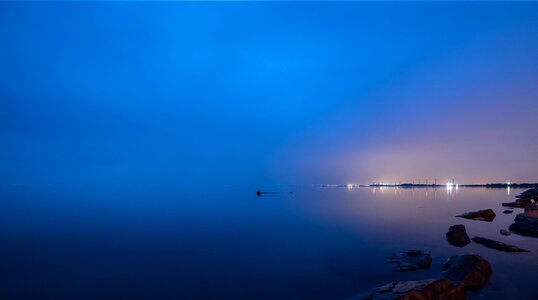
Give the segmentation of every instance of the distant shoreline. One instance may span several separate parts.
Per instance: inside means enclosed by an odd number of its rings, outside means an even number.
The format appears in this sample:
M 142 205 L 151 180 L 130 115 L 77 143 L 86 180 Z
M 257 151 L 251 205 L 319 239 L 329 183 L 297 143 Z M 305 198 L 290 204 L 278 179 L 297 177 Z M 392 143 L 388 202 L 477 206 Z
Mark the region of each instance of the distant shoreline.
M 538 187 L 538 183 L 500 183 L 478 184 L 415 184 L 406 183 L 402 184 L 372 184 L 368 187 L 400 187 L 404 188 L 429 187 L 475 187 L 496 188 L 533 188 Z
M 538 188 L 538 183 L 500 183 L 478 184 L 422 184 L 405 183 L 401 184 L 379 184 L 361 185 L 349 184 L 345 185 L 337 184 L 333 185 L 329 184 L 324 184 L 320 187 L 342 187 L 346 188 L 369 187 L 386 187 L 409 188 L 435 188 L 458 187 L 470 187 L 493 188 Z

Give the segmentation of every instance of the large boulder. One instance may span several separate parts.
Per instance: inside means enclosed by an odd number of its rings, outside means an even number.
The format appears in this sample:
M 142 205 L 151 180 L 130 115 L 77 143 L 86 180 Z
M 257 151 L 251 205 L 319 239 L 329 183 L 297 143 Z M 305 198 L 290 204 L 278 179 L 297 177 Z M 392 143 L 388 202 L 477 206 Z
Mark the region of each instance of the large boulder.
M 452 225 L 454 226 L 450 226 L 449 230 L 446 234 L 447 241 L 452 245 L 459 247 L 463 247 L 470 243 L 470 240 L 464 225 Z
M 478 220 L 491 222 L 496 216 L 496 215 L 492 209 L 487 209 L 483 210 L 475 211 L 465 213 L 460 215 L 455 216 L 458 217 L 474 220 Z
M 390 299 L 407 300 L 429 300 L 433 299 L 444 300 L 461 300 L 466 299 L 466 292 L 463 286 L 456 286 L 451 280 L 444 278 L 446 279 L 430 279 L 415 281 L 405 281 L 393 282 L 367 292 L 351 299 L 358 300 L 386 300 Z
M 529 252 L 528 250 L 520 248 L 516 246 L 507 244 L 497 241 L 477 236 L 472 238 L 473 241 L 479 244 L 481 244 L 488 248 L 495 249 L 500 251 L 509 252 Z
M 479 255 L 473 255 L 459 255 L 450 257 L 446 263 L 442 267 L 444 277 L 449 279 L 457 285 L 465 287 L 466 289 L 475 290 L 482 289 L 488 282 L 493 272 L 491 266 L 488 261 L 487 261 Z
M 420 269 L 425 269 L 430 268 L 432 261 L 431 254 L 424 252 L 420 250 L 410 250 L 404 252 L 394 253 L 393 252 L 387 260 L 387 262 L 394 264 L 393 265 L 392 269 L 399 272 L 410 271 L 414 271 Z
M 534 236 L 538 236 L 538 206 L 535 202 L 525 208 L 525 212 L 517 215 L 515 219 L 513 224 L 509 227 L 510 231 L 521 234 Z

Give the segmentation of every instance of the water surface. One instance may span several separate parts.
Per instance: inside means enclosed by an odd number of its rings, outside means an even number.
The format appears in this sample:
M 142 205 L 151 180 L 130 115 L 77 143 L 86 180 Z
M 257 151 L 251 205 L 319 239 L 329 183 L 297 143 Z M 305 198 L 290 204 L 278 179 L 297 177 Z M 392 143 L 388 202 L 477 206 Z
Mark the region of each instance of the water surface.
M 366 289 L 397 280 L 423 279 L 438 276 L 440 267 L 449 256 L 457 254 L 478 253 L 491 262 L 495 273 L 485 290 L 470 294 L 470 299 L 537 299 L 538 278 L 534 275 L 538 267 L 538 239 L 514 235 L 506 237 L 499 234 L 499 230 L 508 228 L 515 216 L 502 214 L 501 202 L 512 201 L 519 190 L 473 188 L 445 189 L 421 188 L 417 189 L 367 188 L 277 187 L 278 194 L 255 196 L 256 187 L 239 187 L 125 186 L 104 185 L 97 186 L 0 186 L 0 299 L 322 299 L 345 299 Z M 472 243 L 462 249 L 449 245 L 445 238 L 449 225 L 464 224 L 470 236 L 479 235 L 526 248 L 531 253 L 503 253 Z M 420 249 L 432 252 L 434 261 L 431 269 L 407 273 L 394 273 L 384 260 L 390 252 Z M 454 218 L 465 211 L 492 208 L 498 216 L 492 223 Z

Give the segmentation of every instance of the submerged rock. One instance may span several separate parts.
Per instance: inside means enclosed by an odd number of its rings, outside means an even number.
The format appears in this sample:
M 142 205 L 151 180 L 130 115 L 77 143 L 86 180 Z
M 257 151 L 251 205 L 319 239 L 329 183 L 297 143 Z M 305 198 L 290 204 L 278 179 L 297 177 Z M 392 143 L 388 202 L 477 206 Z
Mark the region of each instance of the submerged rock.
M 470 243 L 470 240 L 464 225 L 452 225 L 454 226 L 450 226 L 449 230 L 446 234 L 446 237 L 449 243 L 450 244 L 459 247 L 463 247 Z
M 405 281 L 393 282 L 367 292 L 351 299 L 358 300 L 385 300 L 389 299 L 408 300 L 427 300 L 432 299 L 455 300 L 461 300 L 466 299 L 466 291 L 463 286 L 456 286 L 451 280 L 444 278 L 446 279 L 430 279 L 415 281 Z
M 509 252 L 529 252 L 528 250 L 524 249 L 518 247 L 513 245 L 509 245 L 501 242 L 477 236 L 472 238 L 473 241 L 479 244 L 481 244 L 488 248 L 495 249 L 500 251 Z
M 501 229 L 500 230 L 500 234 L 506 236 L 510 236 L 512 234 L 509 230 Z
M 503 213 L 505 214 L 509 214 L 513 213 L 513 210 L 504 210 Z
M 454 282 L 454 284 L 465 287 L 467 289 L 475 290 L 482 289 L 488 282 L 493 272 L 491 266 L 488 261 L 487 261 L 479 255 L 459 255 L 450 257 L 446 263 L 442 267 L 442 274 L 447 278 Z
M 391 268 L 395 271 L 401 272 L 410 271 L 414 271 L 420 269 L 427 269 L 431 266 L 432 258 L 430 254 L 419 250 L 411 250 L 403 252 L 392 253 L 386 261 L 395 265 Z
M 465 213 L 460 215 L 455 216 L 460 217 L 468 219 L 477 220 L 479 220 L 491 222 L 496 216 L 496 215 L 492 209 L 487 209 L 483 210 L 475 211 Z

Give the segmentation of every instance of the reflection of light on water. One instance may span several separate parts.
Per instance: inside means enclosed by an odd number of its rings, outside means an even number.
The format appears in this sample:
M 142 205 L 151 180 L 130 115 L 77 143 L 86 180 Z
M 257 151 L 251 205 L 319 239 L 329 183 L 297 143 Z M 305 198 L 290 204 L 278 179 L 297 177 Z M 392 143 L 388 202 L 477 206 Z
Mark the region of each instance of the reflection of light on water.
M 452 182 L 447 182 L 446 185 L 446 189 L 448 194 L 451 194 L 454 190 L 458 190 L 459 188 L 459 184 L 456 184 Z
M 447 192 L 449 193 L 453 190 L 454 186 L 454 184 L 450 182 L 447 182 L 446 185 Z
M 507 186 L 507 194 L 509 197 L 510 193 L 510 186 Z
M 377 192 L 382 192 L 383 194 L 385 187 L 375 187 L 373 188 L 372 189 L 373 193 L 375 194 Z
M 352 190 L 353 186 L 353 184 L 347 184 L 347 188 L 348 190 Z

